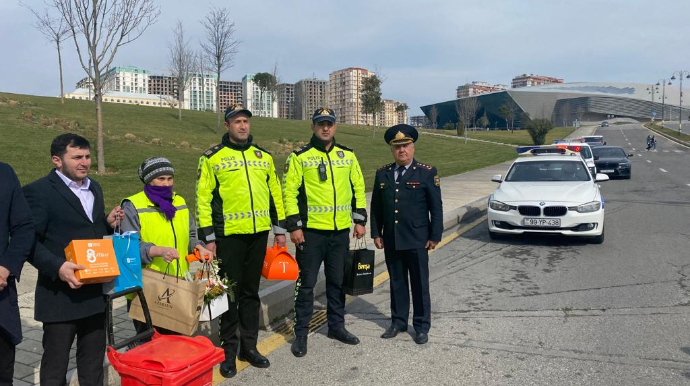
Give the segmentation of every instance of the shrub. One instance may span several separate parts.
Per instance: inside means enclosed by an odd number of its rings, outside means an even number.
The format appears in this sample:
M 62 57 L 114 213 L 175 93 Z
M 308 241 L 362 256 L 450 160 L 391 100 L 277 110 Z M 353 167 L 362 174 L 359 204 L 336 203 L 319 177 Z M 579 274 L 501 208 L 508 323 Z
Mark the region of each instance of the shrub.
M 535 145 L 544 145 L 545 141 L 546 134 L 554 127 L 550 120 L 546 119 L 535 119 L 531 120 L 527 126 L 527 130 L 532 140 Z

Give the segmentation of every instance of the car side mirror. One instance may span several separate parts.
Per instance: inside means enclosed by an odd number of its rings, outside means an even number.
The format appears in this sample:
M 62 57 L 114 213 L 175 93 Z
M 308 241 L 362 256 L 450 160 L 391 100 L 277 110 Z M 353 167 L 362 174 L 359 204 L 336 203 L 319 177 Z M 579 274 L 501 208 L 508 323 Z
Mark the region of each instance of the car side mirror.
M 594 156 L 594 160 L 598 160 L 599 158 L 599 156 Z
M 629 153 L 628 156 L 628 157 L 632 157 L 635 155 L 633 153 Z
M 501 183 L 502 181 L 502 175 L 498 174 L 492 176 L 491 181 Z
M 600 182 L 607 181 L 609 180 L 609 176 L 606 174 L 601 173 L 597 173 L 595 177 L 595 182 Z
M 603 142 L 603 145 L 606 145 L 607 143 L 608 142 Z

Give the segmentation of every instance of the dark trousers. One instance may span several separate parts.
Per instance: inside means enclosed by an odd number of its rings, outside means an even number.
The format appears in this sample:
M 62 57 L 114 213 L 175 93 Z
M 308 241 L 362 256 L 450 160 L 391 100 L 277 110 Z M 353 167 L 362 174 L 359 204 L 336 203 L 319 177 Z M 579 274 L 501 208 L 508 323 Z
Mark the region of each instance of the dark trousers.
M 68 322 L 48 323 L 43 324 L 43 352 L 40 371 L 40 385 L 45 386 L 61 386 L 66 384 L 66 374 L 68 369 L 70 349 L 75 337 L 77 338 L 77 370 L 79 385 L 84 386 L 102 386 L 104 378 L 103 364 L 105 355 L 106 340 L 105 325 L 105 313 L 100 313 L 92 316 Z
M 257 342 L 261 303 L 258 293 L 263 263 L 266 252 L 268 237 L 268 231 L 254 234 L 234 235 L 217 238 L 216 243 L 221 277 L 226 276 L 234 286 L 232 290 L 234 294 L 234 303 L 228 295 L 229 310 L 220 316 L 220 334 L 221 344 L 225 351 L 227 359 L 236 355 L 239 345 L 242 350 L 255 350 Z M 239 326 L 239 336 L 237 335 Z
M 307 230 L 303 230 L 305 242 L 297 248 L 296 256 L 300 272 L 296 283 L 295 300 L 295 315 L 294 332 L 296 336 L 306 336 L 308 332 L 308 326 L 313 314 L 314 295 L 313 290 L 316 284 L 321 263 L 324 263 L 326 279 L 327 317 L 329 329 L 335 330 L 344 328 L 345 300 L 345 294 L 342 289 L 345 267 L 345 261 L 349 248 L 349 229 L 338 231 Z
M 13 384 L 13 377 L 15 358 L 15 346 L 0 328 L 0 386 L 7 386 Z
M 426 248 L 406 250 L 397 250 L 385 248 L 389 243 L 384 244 L 385 259 L 390 278 L 390 301 L 393 326 L 402 330 L 407 329 L 410 305 L 410 287 L 412 292 L 412 299 L 414 308 L 413 315 L 413 328 L 418 333 L 428 333 L 430 326 L 431 305 L 429 287 L 429 279 L 428 252 Z

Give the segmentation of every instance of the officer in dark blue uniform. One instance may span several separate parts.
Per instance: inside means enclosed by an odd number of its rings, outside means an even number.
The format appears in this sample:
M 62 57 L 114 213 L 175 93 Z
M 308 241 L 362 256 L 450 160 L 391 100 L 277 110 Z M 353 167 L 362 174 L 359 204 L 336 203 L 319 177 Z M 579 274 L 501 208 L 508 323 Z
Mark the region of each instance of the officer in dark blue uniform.
M 404 124 L 389 127 L 384 136 L 385 140 L 389 145 L 395 162 L 377 169 L 372 195 L 371 212 L 371 235 L 377 248 L 384 249 L 386 263 L 390 277 L 391 307 L 392 320 L 390 326 L 381 337 L 386 339 L 395 337 L 399 332 L 407 331 L 410 305 L 409 291 L 411 286 L 413 305 L 413 324 L 416 334 L 414 340 L 417 344 L 427 343 L 430 326 L 430 308 L 428 250 L 434 249 L 441 239 L 443 224 L 443 215 L 440 185 L 440 178 L 435 167 L 417 162 L 414 158 L 415 143 L 418 137 L 418 132 L 414 127 Z

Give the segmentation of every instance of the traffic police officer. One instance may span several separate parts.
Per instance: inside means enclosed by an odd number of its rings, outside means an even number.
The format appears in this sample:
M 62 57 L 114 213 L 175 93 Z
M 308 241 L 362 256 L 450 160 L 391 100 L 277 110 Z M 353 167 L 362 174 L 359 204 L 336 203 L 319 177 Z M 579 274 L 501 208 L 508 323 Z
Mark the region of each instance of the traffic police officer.
M 408 276 L 411 289 L 414 309 L 413 324 L 416 334 L 414 340 L 418 345 L 428 342 L 428 332 L 430 328 L 430 309 L 428 250 L 434 249 L 441 239 L 443 224 L 443 215 L 439 176 L 435 167 L 417 162 L 414 158 L 415 144 L 419 134 L 413 126 L 402 124 L 389 128 L 384 135 L 385 140 L 389 145 L 395 162 L 377 169 L 372 195 L 370 229 L 377 249 L 384 249 L 386 263 L 390 277 L 391 307 L 391 326 L 383 333 L 382 338 L 393 338 L 400 332 L 407 331 L 410 303 L 409 299 Z
M 295 316 L 294 331 L 296 336 L 291 349 L 296 357 L 306 356 L 308 327 L 313 313 L 313 289 L 316 283 L 321 263 L 325 264 L 327 305 L 328 337 L 352 345 L 359 344 L 359 339 L 344 328 L 345 294 L 342 287 L 349 244 L 349 230 L 353 220 L 355 224 L 353 236 L 360 238 L 364 236 L 367 216 L 366 209 L 364 180 L 357 158 L 352 150 L 337 143 L 334 138 L 337 129 L 335 111 L 322 107 L 314 112 L 311 126 L 313 133 L 310 143 L 293 152 L 286 161 L 284 189 L 287 228 L 292 242 L 297 246 L 296 256 L 300 271 L 295 293 Z
M 261 272 L 266 250 L 268 234 L 272 226 L 276 244 L 280 247 L 285 245 L 284 211 L 281 188 L 270 153 L 252 143 L 253 138 L 250 134 L 250 119 L 253 114 L 238 103 L 225 110 L 225 125 L 227 132 L 223 137 L 221 143 L 204 152 L 199 161 L 197 188 L 197 211 L 199 226 L 199 236 L 218 257 L 221 277 L 225 275 L 233 284 L 234 302 L 230 302 L 229 311 L 221 315 L 220 332 L 221 343 L 225 351 L 225 361 L 221 362 L 220 373 L 228 379 L 236 374 L 235 356 L 239 345 L 239 359 L 248 362 L 254 367 L 266 368 L 270 366 L 270 361 L 256 350 L 260 310 L 260 299 L 258 293 Z M 238 325 L 241 338 L 237 337 Z

